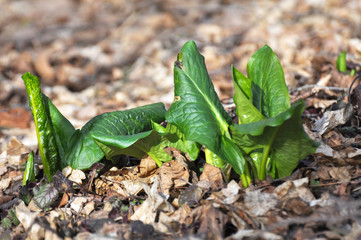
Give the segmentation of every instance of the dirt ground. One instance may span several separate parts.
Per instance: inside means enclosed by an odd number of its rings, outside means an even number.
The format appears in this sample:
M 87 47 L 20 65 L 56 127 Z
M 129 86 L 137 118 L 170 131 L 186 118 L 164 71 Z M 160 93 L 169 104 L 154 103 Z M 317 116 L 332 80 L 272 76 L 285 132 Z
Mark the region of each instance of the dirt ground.
M 311 131 L 316 121 L 339 99 L 348 101 L 347 92 L 354 78 L 336 70 L 336 58 L 343 51 L 347 52 L 348 66 L 360 71 L 361 57 L 361 2 L 357 0 L 336 1 L 332 0 L 233 1 L 229 0 L 133 0 L 72 0 L 48 1 L 0 0 L 0 199 L 1 239 L 64 239 L 234 239 L 361 239 L 361 189 L 359 116 L 354 102 L 355 114 L 352 120 L 320 132 Z M 107 172 L 101 176 L 97 176 L 89 190 L 77 189 L 59 194 L 59 202 L 44 210 L 33 204 L 26 205 L 20 200 L 23 171 L 22 166 L 30 150 L 37 150 L 36 132 L 21 75 L 28 71 L 40 77 L 43 91 L 77 129 L 93 117 L 104 112 L 127 109 L 155 102 L 164 102 L 168 108 L 173 100 L 173 64 L 183 44 L 190 40 L 194 40 L 205 59 L 208 71 L 220 98 L 226 102 L 233 97 L 231 64 L 246 74 L 247 61 L 257 49 L 267 44 L 275 51 L 283 67 L 291 99 L 305 98 L 304 126 L 310 137 L 322 143 L 316 153 L 301 161 L 294 173 L 289 178 L 258 182 L 246 189 L 242 188 L 238 180 L 206 188 L 193 184 L 179 187 L 179 195 L 187 199 L 197 196 L 195 201 L 180 206 L 166 201 L 159 205 L 149 203 L 153 213 L 142 212 L 149 217 L 136 216 L 148 198 L 157 199 L 154 192 L 158 182 L 149 183 L 140 192 L 125 196 L 119 188 L 125 187 L 107 176 L 115 176 Z M 73 176 L 72 180 L 84 177 L 78 184 L 90 183 L 91 170 Z M 120 177 L 128 174 L 121 169 L 116 171 Z M 15 209 L 18 222 L 10 215 Z M 193 197 L 187 196 L 184 189 L 188 190 Z M 168 166 L 170 172 L 178 166 Z M 160 175 L 161 169 L 153 175 Z

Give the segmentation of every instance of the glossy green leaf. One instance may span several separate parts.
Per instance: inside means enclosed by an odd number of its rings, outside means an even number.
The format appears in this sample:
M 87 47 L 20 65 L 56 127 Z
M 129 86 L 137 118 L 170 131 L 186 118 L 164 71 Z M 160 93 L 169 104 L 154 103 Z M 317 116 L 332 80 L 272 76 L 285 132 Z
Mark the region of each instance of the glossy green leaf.
M 269 46 L 266 45 L 259 49 L 250 59 L 247 66 L 247 71 L 248 77 L 251 81 L 252 102 L 255 107 L 260 111 L 262 115 L 268 118 L 276 116 L 290 107 L 290 99 L 287 86 L 285 82 L 283 69 L 276 55 Z
M 282 177 L 290 175 L 297 166 L 299 161 L 316 150 L 317 145 L 310 139 L 304 131 L 302 125 L 301 117 L 304 110 L 304 104 L 301 99 L 285 112 L 281 113 L 275 117 L 252 123 L 231 126 L 232 137 L 234 142 L 247 154 L 251 154 L 255 152 L 263 152 L 262 160 L 266 161 L 269 156 L 272 163 L 274 162 L 276 169 L 276 177 Z M 258 161 L 260 156 L 257 156 L 258 175 L 260 176 L 262 165 Z
M 50 116 L 55 134 L 55 138 L 57 145 L 57 146 L 61 161 L 65 161 L 65 155 L 69 147 L 68 146 L 71 136 L 75 133 L 75 129 L 68 119 L 65 118 L 50 100 L 50 99 L 43 95 L 43 99 L 44 98 L 46 103 L 49 110 Z
M 239 119 L 239 123 L 246 124 L 265 119 L 265 118 L 256 107 L 252 104 L 251 97 L 252 93 L 251 92 L 251 81 L 234 67 L 232 67 L 233 82 L 235 93 L 234 98 L 234 102 L 236 106 L 236 113 Z
M 150 141 L 156 144 L 160 141 L 160 137 L 155 134 L 152 134 L 153 129 L 148 131 L 136 134 L 130 135 L 118 135 L 114 136 L 102 134 L 92 134 L 92 137 L 103 152 L 108 160 L 116 160 L 113 158 L 122 155 L 128 155 L 133 156 L 140 159 L 150 151 L 151 146 Z M 153 159 L 158 163 L 156 164 L 161 164 L 161 161 L 158 159 Z M 152 135 L 149 139 L 145 139 L 151 135 L 151 133 Z
M 206 146 L 212 151 L 216 153 L 220 148 L 220 136 L 228 133 L 228 126 L 233 122 L 224 109 L 214 89 L 214 87 L 208 75 L 203 56 L 198 51 L 194 42 L 190 41 L 183 46 L 174 67 L 175 96 L 174 101 L 166 115 L 167 121 L 177 126 L 184 134 L 188 140 L 194 141 Z
M 41 157 L 45 174 L 49 181 L 52 181 L 52 175 L 59 169 L 60 165 L 60 158 L 57 147 L 55 134 L 50 116 L 49 110 L 43 97 L 42 96 L 39 79 L 35 76 L 29 73 L 25 73 L 22 77 L 24 81 L 26 89 L 29 99 L 29 104 L 33 114 L 35 124 L 39 147 Z
M 123 111 L 117 111 L 103 114 L 95 117 L 86 124 L 81 130 L 77 130 L 70 139 L 69 144 L 70 147 L 65 157 L 66 161 L 61 163 L 63 167 L 69 165 L 75 169 L 84 169 L 88 168 L 95 163 L 99 161 L 104 157 L 104 153 L 94 141 L 92 136 L 100 136 L 104 135 L 109 136 L 117 136 L 132 135 L 148 131 L 152 129 L 152 121 L 156 122 L 160 122 L 164 121 L 165 109 L 163 103 L 157 103 L 149 105 Z
M 160 167 L 162 163 L 172 160 L 170 155 L 164 151 L 164 147 L 174 147 L 188 154 L 194 161 L 197 157 L 200 149 L 200 146 L 194 142 L 184 140 L 183 134 L 174 126 L 170 124 L 165 128 L 153 121 L 153 127 L 157 130 L 152 130 L 132 135 L 124 136 L 119 135 L 117 136 L 112 136 L 101 134 L 92 134 L 92 136 L 95 141 L 102 150 L 107 158 L 111 160 L 116 156 L 123 155 L 128 155 L 140 158 L 147 154 L 152 157 L 159 167 Z
M 231 118 L 224 109 L 214 89 L 214 87 L 210 79 L 204 62 L 204 58 L 198 51 L 195 43 L 191 41 L 185 44 L 181 50 L 174 67 L 175 96 L 174 101 L 166 114 L 166 118 L 169 123 L 176 125 L 185 136 L 187 140 L 196 142 L 205 146 L 211 151 L 216 154 L 222 159 L 236 168 L 239 172 L 243 172 L 242 163 L 237 162 L 242 158 L 236 155 L 239 153 L 234 149 L 229 150 L 225 147 L 233 145 L 224 138 L 230 138 L 228 127 L 233 123 Z
M 166 128 L 162 127 L 160 124 L 154 123 L 153 122 L 153 127 L 156 132 L 161 135 L 162 135 L 161 144 L 160 148 L 168 147 L 172 147 L 177 149 L 183 152 L 188 154 L 191 160 L 196 160 L 200 151 L 201 145 L 200 145 L 194 141 L 191 141 L 186 139 L 184 134 L 174 125 L 170 123 L 168 123 Z
M 27 181 L 32 182 L 36 181 L 35 180 L 34 160 L 34 155 L 33 151 L 31 151 L 27 159 L 26 166 L 24 173 L 23 180 L 23 186 L 25 186 L 27 182 Z

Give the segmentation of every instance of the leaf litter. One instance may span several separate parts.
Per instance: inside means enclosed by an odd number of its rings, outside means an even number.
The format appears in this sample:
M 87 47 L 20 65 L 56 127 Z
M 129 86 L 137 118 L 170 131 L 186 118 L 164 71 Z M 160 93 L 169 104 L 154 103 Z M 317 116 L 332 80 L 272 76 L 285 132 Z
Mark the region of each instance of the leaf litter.
M 291 238 L 356 239 L 361 236 L 359 199 L 361 194 L 359 119 L 359 86 L 356 82 L 349 100 L 346 94 L 354 77 L 338 73 L 335 64 L 338 53 L 347 48 L 348 56 L 347 65 L 349 69 L 360 64 L 361 44 L 357 26 L 361 23 L 355 18 L 360 8 L 355 0 L 343 5 L 328 0 L 322 7 L 318 1 L 296 4 L 289 1 L 273 6 L 271 2 L 260 2 L 256 9 L 245 1 L 242 6 L 223 3 L 216 7 L 210 3 L 197 8 L 197 3 L 186 2 L 181 4 L 168 2 L 156 10 L 147 7 L 158 2 L 124 4 L 108 1 L 126 16 L 119 25 L 114 25 L 116 17 L 105 8 L 98 8 L 98 14 L 80 2 L 81 12 L 86 20 L 95 23 L 89 29 L 64 24 L 76 21 L 66 13 L 73 10 L 70 3 L 57 6 L 68 11 L 58 11 L 47 21 L 55 23 L 55 29 L 46 29 L 45 34 L 39 34 L 44 24 L 32 17 L 33 12 L 23 13 L 30 19 L 28 31 L 21 35 L 12 33 L 12 27 L 5 28 L 0 38 L 2 44 L 0 95 L 0 119 L 1 126 L 0 183 L 1 236 L 19 236 L 31 239 L 92 238 L 106 237 L 156 239 L 191 237 L 201 239 L 287 239 Z M 20 188 L 22 181 L 21 166 L 30 150 L 37 150 L 23 89 L 16 76 L 21 73 L 36 70 L 40 75 L 52 99 L 79 126 L 95 115 L 110 110 L 128 108 L 165 99 L 170 103 L 171 69 L 166 65 L 173 61 L 174 55 L 186 39 L 196 37 L 204 47 L 204 55 L 210 66 L 212 79 L 221 98 L 231 98 L 229 65 L 232 61 L 244 71 L 248 59 L 263 43 L 269 43 L 278 53 L 285 68 L 286 79 L 292 98 L 305 98 L 304 125 L 310 136 L 322 143 L 316 153 L 302 161 L 292 175 L 284 179 L 260 181 L 244 190 L 238 181 L 224 182 L 222 173 L 205 165 L 202 174 L 186 160 L 181 164 L 173 164 L 162 177 L 160 168 L 128 157 L 129 165 L 114 169 L 104 166 L 78 174 L 84 179 L 76 183 L 60 176 L 60 184 L 49 185 L 41 196 L 50 198 L 46 209 L 39 209 L 33 200 L 27 206 L 19 198 L 34 195 L 39 187 L 30 185 Z M 245 21 L 231 19 L 235 15 L 241 16 L 253 23 L 250 28 Z M 345 117 L 347 103 L 352 103 L 352 116 Z M 94 113 L 87 116 L 81 110 L 88 104 Z M 24 18 L 13 18 L 12 26 L 22 25 Z M 5 0 L 17 12 L 25 3 L 20 1 L 18 6 Z M 36 11 L 48 12 L 47 5 L 37 5 Z M 9 209 L 15 210 L 19 225 L 11 216 Z M 115 35 L 121 36 L 121 45 L 114 44 Z M 10 16 L 8 12 L 0 19 L 7 23 Z M 130 221 L 133 215 L 148 219 Z M 36 179 L 43 178 L 40 165 Z M 145 21 L 135 17 L 138 13 L 144 14 Z M 194 30 L 188 28 L 190 22 L 197 23 Z M 106 35 L 106 28 L 114 30 L 112 35 Z M 132 41 L 143 47 L 129 47 Z M 11 231 L 4 227 L 10 219 Z M 37 48 L 31 48 L 35 35 Z M 100 18 L 113 24 L 98 23 Z M 36 152 L 34 161 L 39 163 L 39 154 Z M 62 83 L 65 87 L 47 88 Z M 64 29 L 74 34 L 64 35 Z M 173 38 L 174 33 L 185 38 Z M 57 198 L 50 197 L 58 190 Z M 322 126 L 315 129 L 316 121 Z M 211 23 L 202 23 L 208 18 Z M 101 42 L 96 40 L 105 36 Z M 157 29 L 152 32 L 145 29 Z

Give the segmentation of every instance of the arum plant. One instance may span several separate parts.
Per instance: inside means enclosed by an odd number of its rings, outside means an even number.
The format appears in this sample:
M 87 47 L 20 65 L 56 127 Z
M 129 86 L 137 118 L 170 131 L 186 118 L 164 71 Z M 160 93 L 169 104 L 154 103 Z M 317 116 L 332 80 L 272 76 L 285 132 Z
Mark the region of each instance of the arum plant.
M 223 169 L 228 163 L 240 175 L 244 186 L 248 186 L 252 178 L 265 179 L 267 173 L 274 177 L 281 177 L 289 175 L 297 165 L 300 159 L 314 152 L 317 145 L 307 136 L 302 127 L 301 115 L 304 109 L 304 104 L 302 99 L 291 107 L 289 94 L 285 81 L 282 67 L 273 51 L 266 45 L 255 53 L 249 61 L 247 66 L 248 78 L 236 69 L 232 68 L 235 92 L 234 99 L 236 106 L 236 113 L 239 119 L 239 124 L 234 123 L 224 109 L 215 91 L 206 69 L 204 58 L 198 51 L 195 43 L 192 41 L 185 44 L 177 58 L 174 68 L 175 93 L 174 102 L 166 114 L 167 121 L 178 127 L 184 134 L 186 139 L 197 142 L 205 146 L 210 152 L 206 156 L 208 162 Z
M 308 138 L 302 127 L 301 116 L 305 106 L 301 99 L 291 107 L 282 67 L 273 51 L 267 45 L 258 50 L 249 60 L 247 68 L 248 76 L 244 75 L 236 69 L 232 68 L 235 93 L 234 97 L 239 123 L 234 123 L 221 104 L 207 71 L 203 57 L 198 51 L 195 43 L 191 41 L 185 44 L 178 55 L 174 67 L 175 98 L 167 113 L 163 103 L 156 103 L 132 109 L 107 113 L 95 117 L 77 131 L 41 91 L 39 79 L 27 72 L 23 76 L 36 126 L 40 152 L 46 176 L 50 182 L 57 170 L 70 166 L 75 169 L 86 169 L 105 158 L 114 162 L 122 160 L 121 155 L 129 155 L 139 158 L 149 154 L 160 167 L 163 162 L 171 161 L 172 157 L 163 150 L 167 147 L 174 147 L 189 155 L 191 160 L 196 160 L 201 147 L 203 144 L 207 162 L 222 169 L 228 177 L 231 166 L 240 176 L 243 186 L 248 186 L 253 178 L 264 179 L 268 173 L 275 178 L 289 175 L 301 159 L 315 151 L 317 145 Z M 34 180 L 32 161 L 30 156 L 24 180 Z M 160 124 L 166 119 L 168 123 L 166 127 Z
M 235 171 L 243 176 L 245 165 L 245 160 L 241 151 L 232 140 L 229 126 L 233 124 L 232 119 L 224 109 L 215 91 L 205 65 L 204 58 L 198 51 L 195 43 L 192 41 L 185 44 L 177 58 L 174 68 L 174 82 L 175 94 L 174 101 L 166 114 L 167 121 L 180 129 L 188 140 L 196 142 L 206 147 L 206 152 L 207 162 L 224 169 L 227 168 L 225 162 L 231 165 Z
M 44 172 L 48 180 L 52 182 L 52 176 L 59 170 L 67 166 L 70 166 L 75 169 L 86 169 L 103 159 L 104 153 L 97 143 L 100 139 L 93 139 L 93 135 L 98 138 L 106 135 L 110 137 L 118 137 L 123 139 L 130 146 L 136 141 L 149 135 L 153 123 L 159 123 L 164 121 L 165 108 L 163 103 L 156 103 L 136 108 L 123 111 L 116 111 L 100 115 L 95 117 L 91 120 L 81 129 L 76 130 L 73 126 L 59 111 L 46 96 L 41 93 L 39 78 L 29 73 L 22 75 L 29 98 L 29 103 L 33 113 L 37 134 L 40 154 L 44 168 Z M 26 168 L 26 179 L 35 179 L 28 176 L 32 171 L 31 156 Z M 130 155 L 141 157 L 140 152 L 129 152 Z

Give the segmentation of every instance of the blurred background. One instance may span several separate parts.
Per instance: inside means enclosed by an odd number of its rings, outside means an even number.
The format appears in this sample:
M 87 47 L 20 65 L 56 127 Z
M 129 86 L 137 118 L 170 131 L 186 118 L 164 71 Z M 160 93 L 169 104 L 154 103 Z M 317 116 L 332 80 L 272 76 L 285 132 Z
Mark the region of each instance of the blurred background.
M 173 100 L 173 66 L 177 53 L 186 41 L 195 40 L 201 52 L 205 57 L 208 70 L 221 100 L 234 96 L 230 69 L 232 64 L 244 73 L 249 59 L 256 50 L 265 44 L 270 45 L 278 56 L 284 69 L 287 83 L 290 90 L 306 85 L 317 83 L 325 74 L 329 74 L 338 54 L 343 50 L 347 51 L 347 57 L 355 62 L 361 62 L 361 0 L 299 0 L 265 1 L 243 0 L 239 1 L 225 0 L 163 0 L 60 0 L 56 1 L 38 0 L 0 0 L 0 143 L 10 136 L 22 136 L 24 144 L 36 144 L 32 122 L 25 88 L 20 76 L 27 71 L 40 77 L 43 90 L 64 115 L 77 127 L 81 127 L 85 122 L 96 115 L 104 112 L 129 108 L 160 101 L 169 106 Z M 332 75 L 326 84 L 330 86 L 348 87 L 351 78 L 337 78 Z

